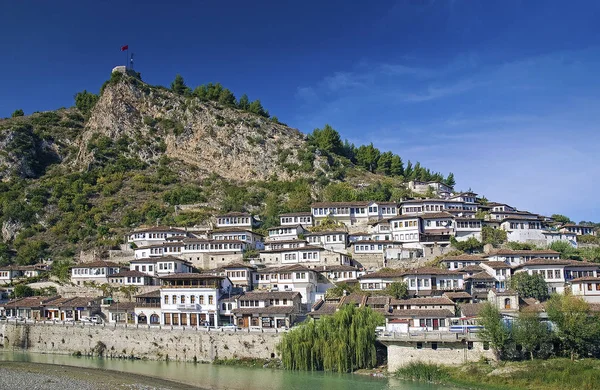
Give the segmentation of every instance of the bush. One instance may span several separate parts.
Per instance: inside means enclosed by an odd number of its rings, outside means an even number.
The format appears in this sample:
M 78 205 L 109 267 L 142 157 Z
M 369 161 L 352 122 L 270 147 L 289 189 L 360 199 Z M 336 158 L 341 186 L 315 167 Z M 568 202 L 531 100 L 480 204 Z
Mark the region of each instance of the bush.
M 24 111 L 21 109 L 16 109 L 11 115 L 12 118 L 24 116 Z
M 97 102 L 99 98 L 99 96 L 85 90 L 80 92 L 75 95 L 75 104 L 78 109 L 86 116 L 88 116 L 93 108 Z
M 396 376 L 402 379 L 406 379 L 418 381 L 431 382 L 438 382 L 448 380 L 450 377 L 448 373 L 444 367 L 440 365 L 421 362 L 417 361 L 418 362 L 411 362 L 407 365 L 400 368 L 395 372 Z

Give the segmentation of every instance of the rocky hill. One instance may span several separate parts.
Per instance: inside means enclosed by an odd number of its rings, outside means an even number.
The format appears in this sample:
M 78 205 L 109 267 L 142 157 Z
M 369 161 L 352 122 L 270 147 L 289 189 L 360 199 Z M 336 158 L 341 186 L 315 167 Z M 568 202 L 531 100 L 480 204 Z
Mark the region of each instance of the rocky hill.
M 139 225 L 159 223 L 188 226 L 203 222 L 216 211 L 249 211 L 260 214 L 265 226 L 275 224 L 279 212 L 307 210 L 313 200 L 342 200 L 339 198 L 399 199 L 408 195 L 402 185 L 404 178 L 397 171 L 400 158 L 391 154 L 381 157 L 381 175 L 368 161 L 359 167 L 360 155 L 355 159 L 343 154 L 338 132 L 327 130 L 318 136 L 337 136 L 338 150 L 330 148 L 266 115 L 255 114 L 234 104 L 222 104 L 190 92 L 178 93 L 163 87 L 149 85 L 131 75 L 114 72 L 97 95 L 86 93 L 76 97 L 77 107 L 0 120 L 0 222 L 2 226 L 2 241 L 0 245 L 0 263 L 34 263 L 41 257 L 70 258 L 81 249 L 113 247 L 121 241 L 125 232 Z M 183 214 L 175 205 L 202 204 Z M 371 145 L 359 152 L 368 157 L 377 151 Z M 396 173 L 390 173 L 389 160 L 396 157 Z M 420 174 L 431 174 L 420 167 Z

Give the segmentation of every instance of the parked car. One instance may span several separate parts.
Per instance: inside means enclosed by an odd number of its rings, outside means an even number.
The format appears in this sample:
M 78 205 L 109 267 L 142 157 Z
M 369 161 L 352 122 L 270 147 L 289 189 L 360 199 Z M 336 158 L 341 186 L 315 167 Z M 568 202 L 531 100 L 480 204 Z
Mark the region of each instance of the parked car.
M 0 320 L 7 320 L 7 317 L 4 315 L 0 315 Z
M 62 321 L 67 322 L 75 322 L 75 319 L 72 317 L 67 317 Z
M 96 324 L 101 324 L 103 321 L 101 317 L 97 316 L 93 316 L 89 317 L 89 322 Z
M 222 325 L 222 329 L 225 330 L 232 330 L 234 331 L 238 329 L 238 327 L 234 324 L 229 323 L 227 324 Z

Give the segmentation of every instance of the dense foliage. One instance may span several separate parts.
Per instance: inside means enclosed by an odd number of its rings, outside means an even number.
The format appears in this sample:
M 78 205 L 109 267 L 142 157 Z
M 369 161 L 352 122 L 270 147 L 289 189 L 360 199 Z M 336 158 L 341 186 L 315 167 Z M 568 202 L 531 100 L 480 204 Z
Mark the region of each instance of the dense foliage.
M 375 328 L 384 323 L 383 316 L 366 307 L 358 308 L 352 305 L 346 305 L 333 315 L 323 317 L 316 321 L 311 319 L 296 327 L 284 335 L 278 347 L 285 368 L 295 370 L 320 370 L 340 372 L 348 372 L 363 368 L 373 368 L 376 364 L 376 337 Z
M 514 274 L 509 281 L 509 287 L 518 292 L 520 297 L 525 298 L 534 298 L 540 301 L 546 301 L 549 297 L 548 286 L 544 278 L 541 274 L 529 274 L 526 272 L 520 272 Z

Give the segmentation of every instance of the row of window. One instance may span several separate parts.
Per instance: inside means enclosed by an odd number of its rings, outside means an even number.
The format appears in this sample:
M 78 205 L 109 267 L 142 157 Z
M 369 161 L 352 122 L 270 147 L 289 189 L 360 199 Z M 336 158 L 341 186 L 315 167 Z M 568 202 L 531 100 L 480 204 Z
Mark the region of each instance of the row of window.
M 228 225 L 235 224 L 242 224 L 249 225 L 250 223 L 250 218 L 248 217 L 228 217 L 226 218 L 218 218 L 217 221 L 219 225 L 223 225 L 228 224 Z
M 481 226 L 482 226 L 480 221 L 469 222 L 463 221 L 457 221 L 456 223 L 456 227 L 459 228 L 481 228 Z
M 247 235 L 245 234 L 236 234 L 234 235 L 213 235 L 213 239 L 218 240 L 237 240 L 244 241 L 247 239 Z
M 279 275 L 279 280 L 291 280 L 293 274 L 291 273 L 283 273 L 279 274 L 257 274 L 255 275 L 255 279 L 257 282 L 260 278 L 261 281 L 266 280 L 277 280 Z M 305 279 L 306 277 L 306 273 L 304 272 L 299 272 L 295 273 L 295 278 L 298 279 Z
M 245 278 L 247 273 L 246 271 L 227 271 L 226 273 L 227 277 L 234 278 Z
M 511 222 L 510 225 L 510 229 L 533 229 L 540 230 L 541 228 L 541 223 L 537 222 L 521 223 L 515 223 Z
M 192 295 L 188 296 L 184 295 L 176 296 L 178 295 L 171 295 L 171 304 L 186 304 L 187 301 L 191 304 L 195 304 L 197 300 L 200 305 L 203 305 L 205 301 L 205 295 L 197 295 L 199 296 Z M 207 300 L 209 305 L 214 304 L 214 296 L 209 294 Z M 163 304 L 169 304 L 169 295 L 164 295 L 163 300 Z
M 298 217 L 280 217 L 280 220 L 281 224 L 289 224 L 293 223 L 306 224 L 312 224 L 312 217 L 308 216 L 302 216 Z
M 412 233 L 408 234 L 397 234 L 395 235 L 396 239 L 401 241 L 406 240 L 418 240 L 419 238 L 419 234 L 417 233 Z
M 201 243 L 199 244 L 188 244 L 184 247 L 186 251 L 207 250 L 219 250 L 234 249 L 238 250 L 242 248 L 242 244 L 238 243 Z

